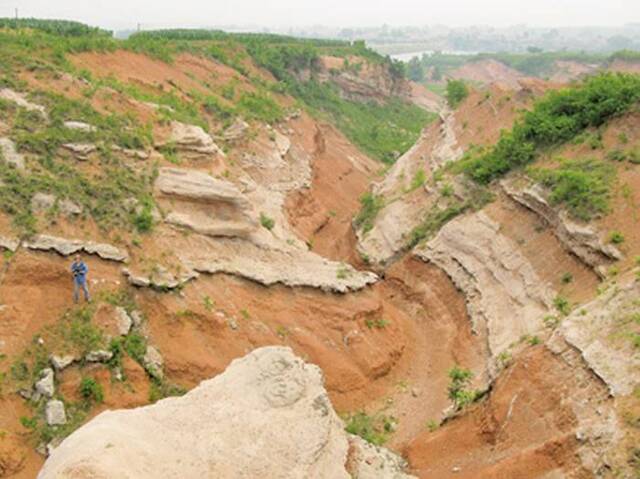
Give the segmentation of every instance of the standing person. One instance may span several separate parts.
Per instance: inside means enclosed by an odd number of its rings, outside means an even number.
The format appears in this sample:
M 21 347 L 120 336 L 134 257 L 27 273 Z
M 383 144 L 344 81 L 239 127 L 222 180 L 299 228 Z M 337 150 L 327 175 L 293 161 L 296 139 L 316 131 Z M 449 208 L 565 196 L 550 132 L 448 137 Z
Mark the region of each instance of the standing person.
M 73 299 L 76 304 L 79 299 L 79 289 L 83 290 L 85 301 L 90 302 L 91 300 L 87 285 L 87 281 L 88 267 L 81 258 L 80 255 L 76 255 L 71 266 L 71 271 L 73 276 L 74 286 Z

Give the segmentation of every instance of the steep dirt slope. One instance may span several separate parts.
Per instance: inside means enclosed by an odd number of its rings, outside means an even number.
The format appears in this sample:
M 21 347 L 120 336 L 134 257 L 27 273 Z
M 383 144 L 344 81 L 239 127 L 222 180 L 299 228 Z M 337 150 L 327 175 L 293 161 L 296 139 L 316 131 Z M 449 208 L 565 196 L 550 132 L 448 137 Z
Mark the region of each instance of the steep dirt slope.
M 385 172 L 334 128 L 302 111 L 276 86 L 264 87 L 275 77 L 244 59 L 241 70 L 198 55 L 181 53 L 170 63 L 120 49 L 109 53 L 83 53 L 70 57 L 78 72 L 22 69 L 18 76 L 27 83 L 3 90 L 2 158 L 23 174 L 43 173 L 48 163 L 15 132 L 27 113 L 35 126 L 70 106 L 29 90 L 47 88 L 69 98 L 85 98 L 98 112 L 126 114 L 138 119 L 145 141 L 114 145 L 76 118 L 63 118 L 85 133 L 60 133 L 71 140 L 47 155 L 47 162 L 69 162 L 69 185 L 74 185 L 73 170 L 108 182 L 110 173 L 125 183 L 133 171 L 147 188 L 141 192 L 129 185 L 131 198 L 114 197 L 107 211 L 129 204 L 125 219 L 154 227 L 151 233 L 124 227 L 107 230 L 85 205 L 70 205 L 60 190 L 30 192 L 29 200 L 41 235 L 19 235 L 8 213 L 0 216 L 0 247 L 3 251 L 0 298 L 0 371 L 5 373 L 1 399 L 0 476 L 33 478 L 49 449 L 57 447 L 61 437 L 105 409 L 132 408 L 185 392 L 226 369 L 235 360 L 262 346 L 283 345 L 324 370 L 326 391 L 336 409 L 354 431 L 404 454 L 418 477 L 604 477 L 627 474 L 633 464 L 637 434 L 636 361 L 637 314 L 638 168 L 632 154 L 622 162 L 609 158 L 610 151 L 638 149 L 637 112 L 614 120 L 581 144 L 567 145 L 541 158 L 535 166 L 557 167 L 556 155 L 574 158 L 590 155 L 613 164 L 617 174 L 609 212 L 590 224 L 573 221 L 529 178 L 517 172 L 485 189 L 472 184 L 447 166 L 475 148 L 490 146 L 540 94 L 556 85 L 534 80 L 475 90 L 455 112 L 441 105 L 440 121 L 426 128 L 418 142 Z M 386 98 L 410 97 L 425 108 L 427 95 L 375 64 L 324 56 L 322 81 L 333 82 L 346 98 L 384 103 Z M 92 305 L 73 307 L 70 301 L 69 256 L 82 251 L 91 271 Z M 366 192 L 382 199 L 365 228 L 353 229 Z M 470 373 L 463 386 L 474 399 L 466 409 L 457 405 L 451 369 Z M 56 425 L 63 406 L 69 422 Z M 123 131 L 135 130 L 136 124 L 123 124 Z M 610 242 L 614 231 L 625 239 Z

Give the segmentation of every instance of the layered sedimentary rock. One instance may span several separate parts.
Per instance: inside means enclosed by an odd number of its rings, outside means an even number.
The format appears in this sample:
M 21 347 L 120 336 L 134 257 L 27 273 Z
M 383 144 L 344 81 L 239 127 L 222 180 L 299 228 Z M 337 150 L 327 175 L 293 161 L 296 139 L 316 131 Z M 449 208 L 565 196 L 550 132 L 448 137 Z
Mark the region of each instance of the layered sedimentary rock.
M 163 141 L 157 142 L 156 146 L 161 148 L 164 147 L 175 149 L 183 158 L 191 160 L 215 160 L 216 158 L 225 156 L 223 152 L 214 141 L 211 136 L 200 127 L 196 125 L 185 124 L 176 121 L 172 121 L 170 127 L 170 132 L 167 138 Z
M 618 396 L 631 394 L 640 384 L 640 378 L 636 373 L 640 368 L 640 358 L 634 346 L 633 339 L 639 330 L 640 314 L 640 281 L 636 281 L 625 286 L 611 288 L 605 293 L 591 302 L 574 311 L 571 315 L 562 321 L 557 334 L 580 352 L 585 362 L 607 385 L 612 395 Z M 550 342 L 558 350 L 558 337 Z
M 579 258 L 586 264 L 590 266 L 599 274 L 604 277 L 603 267 L 614 261 L 622 258 L 620 251 L 614 246 L 603 241 L 598 232 L 588 225 L 577 223 L 569 218 L 567 212 L 551 206 L 547 199 L 546 192 L 543 187 L 537 184 L 533 184 L 523 179 L 516 178 L 509 180 L 505 180 L 501 182 L 502 189 L 514 200 L 537 214 L 553 228 L 555 234 L 565 247 Z
M 161 201 L 170 212 L 164 217 L 167 223 L 188 228 L 205 235 L 212 236 L 247 236 L 257 228 L 257 220 L 251 204 L 239 190 L 232 183 L 214 178 L 205 173 L 195 170 L 172 168 L 162 168 L 156 181 L 155 187 Z
M 49 251 L 54 251 L 64 256 L 68 256 L 76 253 L 83 252 L 90 254 L 94 254 L 104 259 L 120 262 L 125 262 L 129 257 L 127 252 L 109 244 L 96 243 L 89 241 L 85 241 L 74 239 L 70 239 L 46 235 L 36 235 L 22 243 L 23 247 L 34 250 Z
M 433 240 L 415 250 L 415 254 L 425 261 L 432 262 L 444 270 L 456 285 L 466 295 L 467 306 L 475 331 L 486 334 L 492 356 L 499 354 L 524 335 L 534 333 L 543 327 L 542 319 L 550 312 L 553 294 L 549 286 L 542 282 L 529 262 L 518 250 L 517 244 L 500 233 L 500 225 L 493 221 L 483 212 L 457 218 L 444 226 Z
M 328 398 L 319 368 L 305 363 L 287 348 L 268 347 L 254 351 L 245 357 L 234 361 L 223 374 L 205 382 L 181 398 L 166 399 L 154 405 L 136 409 L 105 412 L 75 432 L 53 451 L 39 475 L 39 479 L 91 478 L 127 478 L 146 479 L 196 477 L 208 478 L 221 477 L 247 478 L 268 477 L 291 478 L 323 478 L 400 479 L 410 477 L 402 472 L 403 461 L 389 452 L 366 444 L 346 433 Z

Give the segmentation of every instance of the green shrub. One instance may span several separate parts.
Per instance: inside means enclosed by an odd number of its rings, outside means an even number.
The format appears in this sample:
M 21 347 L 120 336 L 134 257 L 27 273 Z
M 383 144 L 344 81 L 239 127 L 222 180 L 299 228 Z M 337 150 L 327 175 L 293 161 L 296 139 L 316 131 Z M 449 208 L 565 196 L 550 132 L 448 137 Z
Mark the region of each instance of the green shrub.
M 81 380 L 79 387 L 79 393 L 85 400 L 89 401 L 93 401 L 98 404 L 103 402 L 104 398 L 103 388 L 100 383 L 96 382 L 95 379 L 86 377 Z
M 568 300 L 565 298 L 561 296 L 556 296 L 556 298 L 554 298 L 554 305 L 558 311 L 562 314 L 566 316 L 567 315 L 571 312 L 571 306 Z
M 531 169 L 530 174 L 544 185 L 551 189 L 550 199 L 552 204 L 564 204 L 572 216 L 583 221 L 587 221 L 598 215 L 606 213 L 609 209 L 608 204 L 610 196 L 611 184 L 615 176 L 615 170 L 612 166 L 595 159 L 585 159 L 581 160 L 562 160 L 559 167 L 555 169 Z
M 452 108 L 456 107 L 468 96 L 469 92 L 468 88 L 466 84 L 463 80 L 448 80 L 446 88 L 446 97 L 449 104 Z
M 134 332 L 126 336 L 123 347 L 129 356 L 140 364 L 144 364 L 144 357 L 146 353 L 147 346 L 147 342 L 145 338 L 138 333 Z
M 544 98 L 536 102 L 532 110 L 525 113 L 521 119 L 517 121 L 511 130 L 503 132 L 495 147 L 488 152 L 467 160 L 464 164 L 464 170 L 474 180 L 485 184 L 515 168 L 529 164 L 535 159 L 537 150 L 569 141 L 588 128 L 598 128 L 612 118 L 625 112 L 640 99 L 640 76 L 617 73 L 603 73 L 586 79 L 582 84 L 547 93 Z
M 609 238 L 609 242 L 613 244 L 618 245 L 622 244 L 625 240 L 624 236 L 621 232 L 617 231 L 614 231 L 610 233 Z
M 561 278 L 561 283 L 564 284 L 568 284 L 572 282 L 573 280 L 573 275 L 569 272 L 567 272 L 563 274 Z
M 378 415 L 371 416 L 362 411 L 349 415 L 346 419 L 346 431 L 351 434 L 359 436 L 369 443 L 380 446 L 386 443 L 395 426 L 395 420 L 392 416 Z
M 366 193 L 360 198 L 361 208 L 354 220 L 354 224 L 356 228 L 361 228 L 365 234 L 373 228 L 375 219 L 380 210 L 384 207 L 385 202 L 383 196 L 374 194 L 370 192 Z
M 426 174 L 424 170 L 423 169 L 419 169 L 414 175 L 412 179 L 411 184 L 409 190 L 413 191 L 423 186 L 426 180 Z
M 275 221 L 264 213 L 260 213 L 260 222 L 262 226 L 268 230 L 272 230 L 273 229 L 275 225 Z
M 623 150 L 619 149 L 615 149 L 608 152 L 607 157 L 610 160 L 618 162 L 622 162 L 626 160 L 627 159 L 627 155 L 626 154 Z
M 472 391 L 467 389 L 473 377 L 473 374 L 470 370 L 462 368 L 456 365 L 448 372 L 450 383 L 448 388 L 449 398 L 453 403 L 456 410 L 460 410 L 475 401 L 479 395 L 477 391 Z

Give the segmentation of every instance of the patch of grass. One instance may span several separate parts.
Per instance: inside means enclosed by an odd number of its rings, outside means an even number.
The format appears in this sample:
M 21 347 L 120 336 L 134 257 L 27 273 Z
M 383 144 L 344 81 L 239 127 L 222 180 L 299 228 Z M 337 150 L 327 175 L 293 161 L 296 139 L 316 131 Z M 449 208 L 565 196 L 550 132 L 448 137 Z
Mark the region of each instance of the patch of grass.
M 624 236 L 621 232 L 617 231 L 614 231 L 610 233 L 609 238 L 609 242 L 613 244 L 618 245 L 622 244 L 625 240 Z
M 149 394 L 149 402 L 152 404 L 162 399 L 169 397 L 176 397 L 183 396 L 187 391 L 184 387 L 166 382 L 165 380 L 160 380 L 157 378 L 152 378 Z
M 417 140 L 423 128 L 435 119 L 435 115 L 396 98 L 380 103 L 366 103 L 344 100 L 337 89 L 328 84 L 311 81 L 306 83 L 297 83 L 291 88 L 290 93 L 301 100 L 315 115 L 327 119 L 336 125 L 354 144 L 371 157 L 390 164 L 409 149 Z
M 426 174 L 424 170 L 423 169 L 419 169 L 414 175 L 411 182 L 409 189 L 409 191 L 413 191 L 423 186 L 426 180 Z
M 373 228 L 375 219 L 380 210 L 384 207 L 385 201 L 384 197 L 381 195 L 376 195 L 370 192 L 366 193 L 360 198 L 361 208 L 354 220 L 354 227 L 362 229 L 363 233 L 368 233 Z
M 384 329 L 390 324 L 388 320 L 381 318 L 373 319 L 369 318 L 365 320 L 365 324 L 368 329 Z
M 595 159 L 583 159 L 581 160 L 561 160 L 559 168 L 551 169 L 544 169 L 540 168 L 530 170 L 531 175 L 551 190 L 550 198 L 551 204 L 563 204 L 573 217 L 587 222 L 594 217 L 608 212 L 611 192 L 611 186 L 615 178 L 615 171 L 610 165 Z
M 435 432 L 440 426 L 440 424 L 435 420 L 431 419 L 426 422 L 426 427 L 429 431 L 430 432 Z
M 104 394 L 102 386 L 94 378 L 86 377 L 81 380 L 78 390 L 82 398 L 89 402 L 94 402 L 98 404 L 102 403 L 104 399 Z
M 260 213 L 260 222 L 263 227 L 270 231 L 274 228 L 275 224 L 275 221 L 264 213 Z
M 453 403 L 454 408 L 458 411 L 463 409 L 467 406 L 475 401 L 479 396 L 479 391 L 469 390 L 468 387 L 473 377 L 473 373 L 469 370 L 456 365 L 449 370 L 448 374 L 450 379 L 450 383 L 448 389 L 449 398 Z
M 571 311 L 571 305 L 567 299 L 565 297 L 561 296 L 556 296 L 553 301 L 555 307 L 562 315 L 567 316 Z
M 369 443 L 378 446 L 384 445 L 388 440 L 390 435 L 394 430 L 396 421 L 393 417 L 379 414 L 375 415 L 368 415 L 363 410 L 350 415 L 346 419 L 346 425 L 345 429 L 348 433 L 359 436 Z
M 136 332 L 132 332 L 125 338 L 123 346 L 124 349 L 130 357 L 140 364 L 144 364 L 144 357 L 146 352 L 147 346 L 147 342 L 145 338 L 140 334 Z

